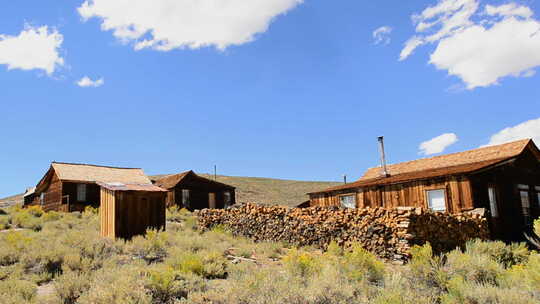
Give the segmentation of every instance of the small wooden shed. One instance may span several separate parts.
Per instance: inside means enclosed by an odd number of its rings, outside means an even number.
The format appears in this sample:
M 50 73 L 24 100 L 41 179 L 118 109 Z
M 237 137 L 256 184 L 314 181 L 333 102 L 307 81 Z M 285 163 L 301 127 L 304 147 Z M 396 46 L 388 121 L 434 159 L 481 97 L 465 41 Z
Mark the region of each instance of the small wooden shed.
M 165 230 L 166 218 L 166 208 L 165 201 L 167 190 L 161 188 L 150 184 L 97 183 L 101 187 L 100 204 L 101 235 L 105 237 L 116 238 L 131 239 L 133 236 L 145 234 L 146 230 L 152 228 L 152 229 Z

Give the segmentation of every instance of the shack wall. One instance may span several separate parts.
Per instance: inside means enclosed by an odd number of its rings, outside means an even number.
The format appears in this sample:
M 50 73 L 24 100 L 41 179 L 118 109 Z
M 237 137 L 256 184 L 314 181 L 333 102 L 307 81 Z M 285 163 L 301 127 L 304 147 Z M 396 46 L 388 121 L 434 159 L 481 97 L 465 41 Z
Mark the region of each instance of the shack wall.
M 444 189 L 446 196 L 446 208 L 449 213 L 459 213 L 463 211 L 474 209 L 473 198 L 473 193 L 470 181 L 466 176 L 448 176 L 435 179 L 420 180 L 397 184 L 372 186 L 361 188 L 343 190 L 327 193 L 310 194 L 311 206 L 340 206 L 340 197 L 346 195 L 356 195 L 356 208 L 379 207 L 391 208 L 398 207 L 417 207 L 428 208 L 426 192 L 428 190 Z

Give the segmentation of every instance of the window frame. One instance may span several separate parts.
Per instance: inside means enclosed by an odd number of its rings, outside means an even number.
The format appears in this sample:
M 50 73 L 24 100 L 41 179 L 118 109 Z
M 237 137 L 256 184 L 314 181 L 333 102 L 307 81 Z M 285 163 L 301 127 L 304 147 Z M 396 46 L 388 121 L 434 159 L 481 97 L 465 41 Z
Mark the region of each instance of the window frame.
M 188 189 L 181 189 L 181 198 L 182 206 L 188 208 L 190 207 L 190 195 L 191 197 L 190 190 Z
M 489 185 L 488 188 L 488 197 L 490 209 L 491 216 L 494 218 L 498 218 L 499 216 L 498 198 L 498 194 L 497 189 L 494 185 Z
M 443 187 L 437 187 L 439 188 L 427 189 L 425 190 L 425 194 L 427 207 L 428 209 L 434 212 L 447 212 L 448 210 L 448 208 L 447 189 Z M 431 192 L 435 192 L 436 191 L 442 191 L 443 193 L 444 205 L 444 209 L 442 210 L 436 210 L 433 208 L 432 207 L 430 203 L 430 197 L 429 193 Z
M 76 192 L 77 202 L 86 202 L 88 197 L 87 193 L 88 189 L 87 184 L 82 183 L 78 183 L 77 185 L 76 183 Z
M 348 193 L 346 194 L 342 194 L 338 196 L 339 201 L 340 205 L 341 208 L 352 209 L 356 209 L 357 207 L 357 197 L 356 193 Z M 346 198 L 350 198 L 351 196 L 354 200 L 354 207 L 348 206 L 345 203 L 344 205 L 343 199 Z
M 232 195 L 231 191 L 227 190 L 223 192 L 223 200 L 224 208 L 227 208 L 231 206 L 232 196 Z

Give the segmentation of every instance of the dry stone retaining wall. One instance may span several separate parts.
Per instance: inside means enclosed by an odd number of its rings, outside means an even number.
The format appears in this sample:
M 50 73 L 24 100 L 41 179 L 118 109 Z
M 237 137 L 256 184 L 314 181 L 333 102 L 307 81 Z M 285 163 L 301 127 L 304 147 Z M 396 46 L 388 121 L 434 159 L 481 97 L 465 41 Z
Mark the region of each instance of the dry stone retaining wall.
M 233 234 L 247 237 L 257 241 L 280 241 L 302 246 L 310 245 L 325 249 L 332 240 L 336 241 L 339 245 L 347 247 L 353 243 L 359 243 L 366 249 L 387 260 L 406 261 L 410 256 L 410 248 L 414 245 L 421 245 L 429 241 L 436 252 L 444 252 L 465 244 L 467 240 L 476 238 L 487 239 L 489 235 L 486 219 L 476 214 L 466 214 L 452 215 L 441 213 L 433 213 L 420 208 L 400 207 L 393 209 L 376 208 L 358 209 L 344 209 L 333 207 L 290 208 L 277 206 L 267 207 L 247 203 L 239 208 L 225 209 L 206 209 L 197 212 L 199 229 L 206 230 L 218 225 L 226 226 Z

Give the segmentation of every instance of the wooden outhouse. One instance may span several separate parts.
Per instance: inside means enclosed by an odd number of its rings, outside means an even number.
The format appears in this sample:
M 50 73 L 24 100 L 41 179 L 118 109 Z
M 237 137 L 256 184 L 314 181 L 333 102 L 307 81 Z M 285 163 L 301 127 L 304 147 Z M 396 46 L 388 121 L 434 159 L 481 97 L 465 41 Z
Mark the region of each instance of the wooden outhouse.
M 168 175 L 160 178 L 153 181 L 155 185 L 168 190 L 166 202 L 168 207 L 173 206 L 177 206 L 181 208 L 185 208 L 191 211 L 208 208 L 215 209 L 223 209 L 235 204 L 235 187 L 209 179 L 199 176 L 192 171 L 188 171 L 178 174 Z
M 165 230 L 166 222 L 166 211 L 165 200 L 167 191 L 166 190 L 150 184 L 97 183 L 100 187 L 100 205 L 101 235 L 105 237 L 129 239 L 137 235 L 143 235 L 149 229 Z
M 478 149 L 389 165 L 386 172 L 380 167 L 370 169 L 358 181 L 312 193 L 309 193 L 311 206 L 339 206 L 351 208 L 412 206 L 452 213 L 458 213 L 479 208 L 487 210 L 491 231 L 493 238 L 507 240 L 519 240 L 523 238 L 523 233 L 530 230 L 534 219 L 540 217 L 540 151 L 531 139 L 527 139 L 500 145 L 484 147 Z
M 132 184 L 147 184 L 151 185 L 151 181 L 144 173 L 142 169 L 136 168 L 124 168 L 83 164 L 53 162 L 46 173 L 36 186 L 33 193 L 29 196 L 28 201 L 25 196 L 24 206 L 39 205 L 46 211 L 52 210 L 69 212 L 74 211 L 82 211 L 88 206 L 98 207 L 100 203 L 100 186 L 96 184 L 99 182 L 118 182 Z

